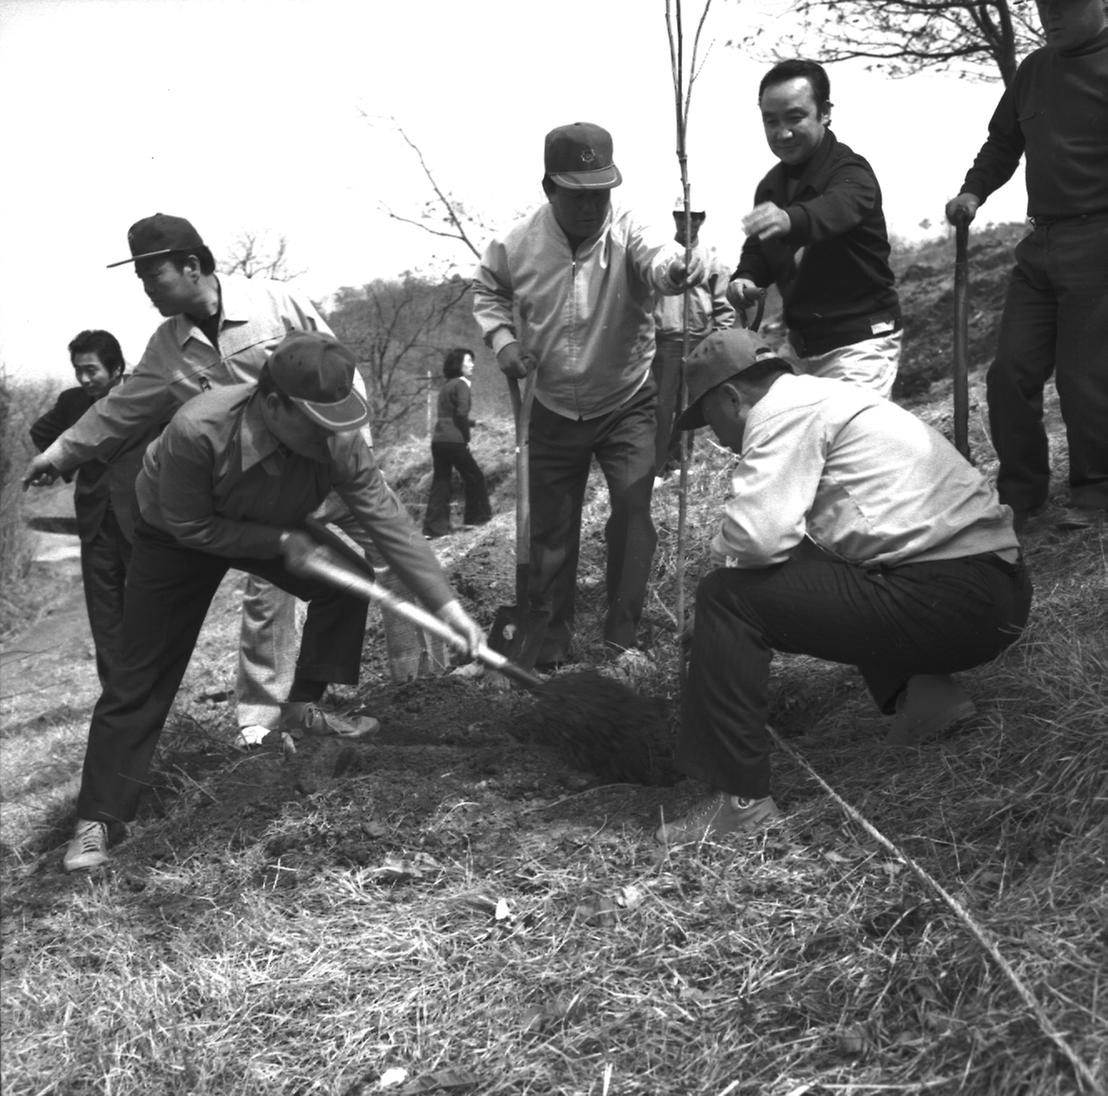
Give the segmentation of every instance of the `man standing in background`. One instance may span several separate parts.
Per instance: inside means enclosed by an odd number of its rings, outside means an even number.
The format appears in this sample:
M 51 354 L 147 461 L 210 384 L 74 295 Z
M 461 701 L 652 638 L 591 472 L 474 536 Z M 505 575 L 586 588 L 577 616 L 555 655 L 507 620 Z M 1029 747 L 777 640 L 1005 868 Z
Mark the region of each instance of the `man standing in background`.
M 997 484 L 1000 499 L 1014 509 L 1018 530 L 1047 503 L 1050 477 L 1049 448 L 1043 421 L 1043 389 L 1053 372 L 1069 448 L 1069 508 L 1059 523 L 1062 528 L 1084 528 L 1102 520 L 1108 507 L 1108 29 L 1102 0 L 1050 0 L 1036 5 L 1048 42 L 1024 59 L 989 122 L 989 135 L 946 213 L 949 221 L 972 220 L 979 206 L 1014 174 L 1022 154 L 1026 156 L 1026 186 L 1032 231 L 1018 244 L 1002 316 L 996 356 L 987 374 L 987 399 L 992 440 L 1000 462 Z
M 680 436 L 673 433 L 682 378 L 682 358 L 685 352 L 685 294 L 675 296 L 659 296 L 654 311 L 656 349 L 651 369 L 658 393 L 655 445 L 655 488 L 680 466 Z M 709 249 L 701 249 L 701 259 L 707 273 L 705 281 L 688 292 L 688 348 L 689 354 L 711 331 L 728 329 L 735 323 L 735 311 L 727 297 L 728 272 Z M 693 252 L 699 248 L 699 231 L 706 219 L 706 212 L 691 210 L 686 221 L 683 201 L 679 201 L 672 210 L 676 228 L 675 241 Z
M 74 504 L 81 549 L 81 567 L 84 593 L 100 682 L 103 687 L 122 619 L 124 587 L 134 528 L 134 483 L 146 444 L 158 431 L 148 430 L 117 459 L 88 461 L 76 469 Z M 109 331 L 88 330 L 80 332 L 69 344 L 68 349 L 78 386 L 62 391 L 52 409 L 31 424 L 30 437 L 41 452 L 124 379 L 125 362 L 119 342 Z

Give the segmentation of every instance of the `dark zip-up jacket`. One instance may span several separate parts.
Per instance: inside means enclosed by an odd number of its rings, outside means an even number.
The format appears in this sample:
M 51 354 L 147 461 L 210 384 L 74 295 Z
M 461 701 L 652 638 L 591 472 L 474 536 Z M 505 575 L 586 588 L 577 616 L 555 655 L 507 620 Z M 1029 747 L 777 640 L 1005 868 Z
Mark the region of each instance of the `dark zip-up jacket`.
M 1108 27 L 1090 41 L 1070 52 L 1042 46 L 1024 58 L 1010 87 L 1003 94 L 989 124 L 989 135 L 960 189 L 984 200 L 1011 177 L 1025 152 L 1029 216 L 1051 220 L 1108 212 Z
M 764 240 L 747 237 L 734 278 L 743 277 L 762 287 L 775 282 L 783 298 L 785 319 L 796 351 L 808 357 L 893 331 L 900 327 L 900 309 L 889 259 L 890 251 L 880 187 L 869 163 L 828 130 L 811 158 L 798 170 L 779 163 L 765 176 L 756 189 L 754 203 L 772 202 L 787 212 L 791 225 L 787 235 Z

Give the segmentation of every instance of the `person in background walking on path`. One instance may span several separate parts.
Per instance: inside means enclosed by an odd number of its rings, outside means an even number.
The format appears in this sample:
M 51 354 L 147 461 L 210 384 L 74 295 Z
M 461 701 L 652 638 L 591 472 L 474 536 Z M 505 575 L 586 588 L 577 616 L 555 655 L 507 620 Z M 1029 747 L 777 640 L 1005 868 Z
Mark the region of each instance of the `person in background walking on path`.
M 850 381 L 889 397 L 899 365 L 902 338 L 900 305 L 889 260 L 890 250 L 880 186 L 868 162 L 836 138 L 831 129 L 830 80 L 821 65 L 807 60 L 786 60 L 774 66 L 760 82 L 759 102 L 767 143 L 781 162 L 765 176 L 756 189 L 753 208 L 741 221 L 747 237 L 728 292 L 738 308 L 757 297 L 762 288 L 775 282 L 781 294 L 790 343 L 800 372 Z
M 1047 504 L 1050 477 L 1049 448 L 1043 421 L 1043 390 L 1053 373 L 1066 432 L 1069 457 L 1069 506 L 1058 524 L 1064 528 L 1085 528 L 1103 521 L 1108 505 L 1108 28 L 1102 0 L 1045 0 L 1036 4 L 1047 43 L 1024 58 L 989 122 L 989 134 L 956 196 L 945 206 L 948 221 L 972 220 L 981 204 L 1012 176 L 1024 155 L 1031 232 L 1017 245 L 1002 316 L 996 355 L 987 375 L 987 402 L 993 444 L 999 458 L 998 489 L 1001 499 L 1015 510 L 1018 530 Z
M 76 467 L 74 504 L 80 544 L 82 580 L 98 675 L 103 688 L 122 619 L 124 588 L 134 526 L 134 484 L 146 445 L 157 433 L 156 429 L 147 432 L 116 461 L 91 460 Z M 78 386 L 62 391 L 52 409 L 30 426 L 30 438 L 41 453 L 90 408 L 124 380 L 125 361 L 118 340 L 107 330 L 81 331 L 67 346 Z
M 653 241 L 632 213 L 612 209 L 611 190 L 622 182 L 608 131 L 592 123 L 575 123 L 550 130 L 545 139 L 543 189 L 548 202 L 489 245 L 474 277 L 474 316 L 506 376 L 522 377 L 537 369 L 529 437 L 531 501 L 531 607 L 550 613 L 538 665 L 571 660 L 582 512 L 591 462 L 595 455 L 606 479 L 611 509 L 604 533 L 607 545 L 605 643 L 613 653 L 634 648 L 657 537 L 650 513 L 656 427 L 656 390 L 649 372 L 654 351 L 653 308 L 656 294 L 676 294 L 703 281 L 703 267 L 695 252 L 686 270 L 683 251 L 661 237 Z
M 679 843 L 760 828 L 779 813 L 770 793 L 769 686 L 773 650 L 799 653 L 858 667 L 879 710 L 894 717 L 885 744 L 902 749 L 934 738 L 975 713 L 973 702 L 950 675 L 991 660 L 1016 640 L 1028 617 L 1032 593 L 1009 512 L 985 479 L 942 436 L 906 410 L 858 386 L 826 378 L 793 375 L 793 367 L 751 332 L 738 328 L 708 336 L 685 364 L 690 406 L 677 421 L 682 430 L 709 425 L 721 444 L 739 454 L 722 522 L 710 545 L 715 569 L 698 584 L 689 676 L 684 690 L 676 761 L 685 772 L 719 789 L 685 816 L 659 827 L 657 841 Z
M 655 489 L 680 465 L 680 436 L 673 433 L 682 377 L 682 360 L 685 349 L 685 299 L 683 295 L 662 296 L 657 299 L 654 314 L 656 348 L 651 370 L 658 391 L 657 426 L 655 441 Z M 704 283 L 689 290 L 688 345 L 690 353 L 702 339 L 713 331 L 727 329 L 735 323 L 735 311 L 727 297 L 728 269 L 722 266 L 713 252 L 700 246 L 698 233 L 707 217 L 704 211 L 690 211 L 687 223 L 682 200 L 672 210 L 676 227 L 675 242 L 700 252 L 707 274 Z
M 468 526 L 483 525 L 492 518 L 485 478 L 468 447 L 471 428 L 478 424 L 470 418 L 471 402 L 471 379 L 474 369 L 474 358 L 470 349 L 458 347 L 446 353 L 442 369 L 446 381 L 438 392 L 437 416 L 431 442 L 433 478 L 423 524 L 423 534 L 429 538 L 437 538 L 450 533 L 450 505 L 452 490 L 452 470 L 457 469 L 463 481 L 465 498 L 463 522 Z
M 472 652 L 483 636 L 455 597 L 437 560 L 384 480 L 359 426 L 369 419 L 366 401 L 354 388 L 355 356 L 328 334 L 294 331 L 277 346 L 255 383 L 224 385 L 187 401 L 146 453 L 136 485 L 139 510 L 121 634 L 104 691 L 93 711 L 77 807 L 78 822 L 62 863 L 67 871 L 92 869 L 108 860 L 108 826 L 134 820 L 152 756 L 215 591 L 231 567 L 258 575 L 310 603 L 293 680 L 283 707 L 282 728 L 298 735 L 328 733 L 335 725 L 316 706 L 329 682 L 357 683 L 368 604 L 359 598 L 315 578 L 304 578 L 298 567 L 318 546 L 299 526 L 334 490 L 382 554 L 426 606 L 465 639 Z M 356 738 L 373 728 L 356 721 L 338 730 Z

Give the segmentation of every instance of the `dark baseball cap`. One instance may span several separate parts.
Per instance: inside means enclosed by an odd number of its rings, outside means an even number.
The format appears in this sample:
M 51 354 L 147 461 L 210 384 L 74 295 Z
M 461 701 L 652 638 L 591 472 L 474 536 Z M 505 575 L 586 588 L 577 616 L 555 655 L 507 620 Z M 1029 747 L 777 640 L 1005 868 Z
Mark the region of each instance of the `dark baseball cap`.
M 702 398 L 713 389 L 747 370 L 759 362 L 772 359 L 780 362 L 794 372 L 793 364 L 781 357 L 758 335 L 745 328 L 732 328 L 714 332 L 702 340 L 685 362 L 684 378 L 688 393 L 689 405 L 676 421 L 674 430 L 691 430 L 706 425 L 701 404 Z
M 622 183 L 622 176 L 613 161 L 613 143 L 610 133 L 602 127 L 589 123 L 578 122 L 551 130 L 545 138 L 544 162 L 546 175 L 557 185 L 571 189 L 610 189 Z
M 340 432 L 351 430 L 366 423 L 370 416 L 366 401 L 353 387 L 356 359 L 352 352 L 332 336 L 321 332 L 291 332 L 279 343 L 267 361 L 267 368 L 277 388 L 288 397 L 312 420 L 329 431 Z
M 135 222 L 128 231 L 128 244 L 131 251 L 130 258 L 107 264 L 108 268 L 179 251 L 192 251 L 206 246 L 197 231 L 189 221 L 183 218 L 159 213 Z

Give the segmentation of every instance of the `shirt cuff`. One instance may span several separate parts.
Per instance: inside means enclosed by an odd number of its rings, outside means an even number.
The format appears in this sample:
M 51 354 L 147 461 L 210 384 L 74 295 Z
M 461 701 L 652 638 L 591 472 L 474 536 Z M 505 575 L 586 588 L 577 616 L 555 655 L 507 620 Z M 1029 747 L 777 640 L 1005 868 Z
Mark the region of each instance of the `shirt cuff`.
M 517 337 L 508 327 L 500 327 L 491 335 L 490 347 L 494 354 L 498 355 L 502 349 L 514 342 L 520 342 Z
M 60 473 L 66 473 L 72 471 L 73 466 L 67 466 L 64 447 L 60 439 L 57 439 L 40 454 Z

